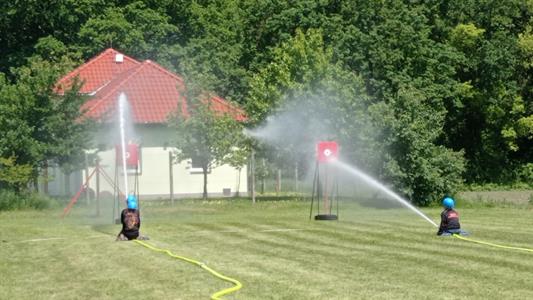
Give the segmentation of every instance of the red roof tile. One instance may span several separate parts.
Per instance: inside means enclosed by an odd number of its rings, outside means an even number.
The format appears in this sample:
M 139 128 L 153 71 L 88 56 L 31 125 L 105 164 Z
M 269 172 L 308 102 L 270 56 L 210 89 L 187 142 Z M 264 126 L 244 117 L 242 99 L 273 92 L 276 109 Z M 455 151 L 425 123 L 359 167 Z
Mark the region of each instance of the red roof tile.
M 59 91 L 69 87 L 73 80 L 77 75 L 84 83 L 80 91 L 80 93 L 89 94 L 94 92 L 103 86 L 111 80 L 117 75 L 122 73 L 140 64 L 140 62 L 121 53 L 111 48 L 109 48 L 100 54 L 74 70 L 59 80 L 58 85 Z M 117 55 L 122 55 L 124 61 L 120 63 L 115 62 Z
M 214 110 L 221 113 L 227 113 L 231 115 L 235 120 L 239 121 L 243 121 L 247 120 L 247 117 L 244 111 L 235 105 L 217 96 L 215 96 L 211 98 L 211 104 Z
M 123 92 L 126 94 L 135 123 L 165 123 L 169 114 L 177 110 L 178 104 L 182 102 L 181 111 L 184 116 L 188 116 L 185 98 L 180 93 L 178 88 L 183 88 L 183 82 L 182 78 L 151 61 L 147 60 L 141 63 L 124 55 L 124 62 L 116 64 L 115 56 L 120 53 L 113 49 L 108 49 L 101 54 L 74 70 L 59 81 L 57 85 L 67 87 L 77 75 L 85 82 L 80 92 L 93 96 L 81 107 L 85 116 L 103 122 L 110 121 L 114 114 L 119 94 Z M 219 97 L 212 97 L 214 110 L 223 113 L 229 113 L 237 120 L 242 121 L 247 119 L 244 112 L 236 106 Z

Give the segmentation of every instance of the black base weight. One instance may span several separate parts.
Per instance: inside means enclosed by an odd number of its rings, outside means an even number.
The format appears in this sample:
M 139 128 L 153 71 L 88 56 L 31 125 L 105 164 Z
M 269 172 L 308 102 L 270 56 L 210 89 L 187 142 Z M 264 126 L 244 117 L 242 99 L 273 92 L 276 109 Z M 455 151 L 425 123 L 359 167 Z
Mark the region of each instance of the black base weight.
M 315 220 L 338 220 L 338 216 L 337 215 L 329 214 L 318 214 L 320 215 L 315 215 Z

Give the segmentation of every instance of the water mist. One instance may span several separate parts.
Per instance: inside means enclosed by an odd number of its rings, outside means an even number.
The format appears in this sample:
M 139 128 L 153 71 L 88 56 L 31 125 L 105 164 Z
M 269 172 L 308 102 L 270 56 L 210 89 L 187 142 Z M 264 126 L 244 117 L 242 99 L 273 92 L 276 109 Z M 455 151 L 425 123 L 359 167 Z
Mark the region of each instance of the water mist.
M 304 97 L 285 99 L 285 105 L 279 109 L 279 113 L 268 117 L 263 125 L 257 128 L 243 131 L 246 135 L 277 148 L 281 151 L 289 149 L 291 153 L 298 153 L 307 157 L 312 157 L 317 141 L 339 140 L 339 129 L 351 128 L 351 133 L 360 132 L 352 129 L 356 126 L 368 131 L 372 129 L 370 121 L 361 118 L 365 115 L 354 112 L 354 118 L 349 120 L 339 119 L 339 112 L 343 112 L 347 108 L 339 107 L 339 103 L 344 103 L 334 95 L 306 95 Z M 355 176 L 369 186 L 386 194 L 388 200 L 393 200 L 412 211 L 434 226 L 438 227 L 436 223 L 407 201 L 370 176 L 352 166 L 340 161 L 332 162 L 336 167 L 345 171 L 351 176 Z M 361 143 L 365 142 L 364 138 L 353 136 L 350 140 L 356 139 Z M 309 164 L 311 169 L 313 165 Z

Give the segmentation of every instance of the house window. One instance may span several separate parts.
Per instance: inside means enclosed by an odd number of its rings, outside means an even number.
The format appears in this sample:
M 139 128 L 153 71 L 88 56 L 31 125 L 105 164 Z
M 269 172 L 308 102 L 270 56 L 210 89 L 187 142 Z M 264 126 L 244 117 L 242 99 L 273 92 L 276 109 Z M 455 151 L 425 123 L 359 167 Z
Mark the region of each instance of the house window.
M 201 160 L 198 158 L 192 157 L 194 158 L 189 159 L 188 161 L 188 165 L 189 173 L 192 174 L 203 174 L 203 170 L 202 166 L 200 162 Z M 211 169 L 209 168 L 208 167 L 207 173 L 211 173 Z
M 200 164 L 200 160 L 198 159 L 191 159 L 191 168 L 194 169 L 202 169 L 202 165 Z

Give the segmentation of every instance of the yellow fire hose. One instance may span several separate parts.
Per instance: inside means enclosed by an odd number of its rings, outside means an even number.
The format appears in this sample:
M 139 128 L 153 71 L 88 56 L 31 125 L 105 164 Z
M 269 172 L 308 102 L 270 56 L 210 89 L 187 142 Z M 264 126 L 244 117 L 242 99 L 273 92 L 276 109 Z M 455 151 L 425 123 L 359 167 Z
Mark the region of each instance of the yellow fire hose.
M 234 283 L 234 286 L 229 288 L 224 289 L 215 293 L 211 295 L 211 299 L 216 300 L 221 300 L 221 296 L 234 292 L 242 288 L 242 284 L 237 280 L 223 275 L 217 272 L 209 267 L 203 263 L 186 257 L 180 256 L 174 254 L 168 250 L 155 247 L 145 242 L 138 240 L 133 240 L 137 243 L 145 247 L 157 252 L 162 252 L 174 258 L 182 260 L 198 266 L 202 268 L 210 273 L 216 277 L 228 282 Z
M 496 244 L 488 242 L 481 241 L 468 238 L 465 237 L 458 234 L 453 234 L 454 237 L 462 240 L 474 243 L 490 246 L 500 248 L 514 250 L 525 251 L 529 252 L 533 252 L 533 249 L 518 247 L 508 246 Z

